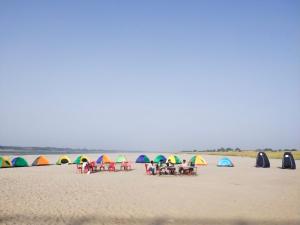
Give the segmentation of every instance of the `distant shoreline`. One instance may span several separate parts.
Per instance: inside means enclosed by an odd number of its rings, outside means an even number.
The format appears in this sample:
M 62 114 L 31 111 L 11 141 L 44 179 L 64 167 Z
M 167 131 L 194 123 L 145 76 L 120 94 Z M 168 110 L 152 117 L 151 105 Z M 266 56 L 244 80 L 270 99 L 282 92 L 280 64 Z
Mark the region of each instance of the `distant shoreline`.
M 246 157 L 255 158 L 256 158 L 258 151 L 250 150 L 245 150 L 243 151 L 226 151 L 220 152 L 222 151 L 216 152 L 201 152 L 201 154 L 210 155 L 230 156 Z M 282 159 L 283 153 L 286 151 L 264 151 L 270 159 Z M 298 151 L 291 151 L 293 155 L 295 160 L 300 160 L 300 151 L 296 150 Z M 194 152 L 190 152 L 195 154 L 197 154 Z
M 47 147 L 29 147 L 9 146 L 0 146 L 0 155 L 39 155 L 43 154 L 47 155 L 68 154 L 95 154 L 100 153 L 98 154 L 105 153 L 121 153 L 121 152 L 125 153 L 129 153 L 148 152 L 152 152 L 150 151 L 144 151 L 118 150 L 114 150 L 94 149 L 85 149 L 67 148 Z

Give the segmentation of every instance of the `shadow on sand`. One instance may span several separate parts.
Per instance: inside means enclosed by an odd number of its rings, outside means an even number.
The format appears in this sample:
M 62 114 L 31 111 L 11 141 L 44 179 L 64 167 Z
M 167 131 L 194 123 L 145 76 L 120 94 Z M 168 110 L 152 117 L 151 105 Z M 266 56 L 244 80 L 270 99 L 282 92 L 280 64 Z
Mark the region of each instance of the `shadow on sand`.
M 77 225 L 100 224 L 105 225 L 126 224 L 153 225 L 299 225 L 300 221 L 284 220 L 277 221 L 273 220 L 236 220 L 224 219 L 202 218 L 192 217 L 188 218 L 164 217 L 143 218 L 137 217 L 119 217 L 94 215 L 82 216 L 70 217 L 61 215 L 56 217 L 57 216 L 49 216 L 45 215 L 35 216 L 15 214 L 17 215 L 5 216 L 0 215 L 0 224 L 20 224 L 28 224 L 32 225 L 37 224 L 54 224 Z

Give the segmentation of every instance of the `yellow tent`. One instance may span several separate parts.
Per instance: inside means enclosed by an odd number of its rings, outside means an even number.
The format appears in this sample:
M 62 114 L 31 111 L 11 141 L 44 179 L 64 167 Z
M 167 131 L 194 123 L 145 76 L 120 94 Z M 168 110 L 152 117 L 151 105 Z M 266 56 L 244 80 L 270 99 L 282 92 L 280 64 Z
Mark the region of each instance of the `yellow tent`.
M 102 155 L 98 158 L 96 162 L 99 164 L 102 163 L 109 163 L 114 162 L 105 154 Z
M 195 165 L 206 166 L 207 164 L 207 163 L 204 158 L 200 155 L 196 155 L 192 157 L 190 161 L 190 163 L 191 163 Z
M 70 158 L 68 156 L 64 155 L 62 155 L 62 157 L 61 155 L 56 163 L 58 165 L 66 164 L 70 164 L 71 162 Z
M 12 165 L 12 164 L 9 158 L 7 157 L 0 157 L 0 168 L 2 168 L 11 167 Z
M 170 159 L 171 163 L 176 164 L 181 164 L 182 162 L 180 158 L 178 156 L 174 155 L 170 155 L 167 160 L 168 162 Z

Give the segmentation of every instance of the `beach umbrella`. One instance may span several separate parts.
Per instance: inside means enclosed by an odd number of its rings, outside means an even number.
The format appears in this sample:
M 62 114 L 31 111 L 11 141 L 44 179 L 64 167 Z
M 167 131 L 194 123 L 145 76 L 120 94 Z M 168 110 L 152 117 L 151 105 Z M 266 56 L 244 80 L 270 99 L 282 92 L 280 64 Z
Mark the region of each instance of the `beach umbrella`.
M 21 157 L 17 157 L 12 160 L 12 165 L 15 167 L 27 167 L 29 166 L 28 163 L 24 158 Z
M 164 164 L 166 161 L 166 157 L 162 155 L 157 155 L 154 160 L 154 163 L 159 163 L 161 160 Z
M 49 160 L 44 156 L 40 156 L 36 158 L 32 164 L 32 166 L 38 166 L 49 165 Z
M 86 156 L 82 155 L 79 156 L 75 159 L 73 163 L 76 164 L 82 164 L 84 162 L 89 162 L 89 160 Z
M 207 165 L 207 163 L 204 158 L 200 155 L 196 155 L 194 156 L 190 159 L 190 163 L 196 165 L 198 165 L 202 166 Z
M 217 166 L 220 167 L 232 167 L 234 166 L 232 162 L 229 158 L 225 157 L 221 158 L 218 162 Z
M 113 161 L 105 154 L 101 155 L 97 160 L 96 163 L 100 164 L 103 163 L 109 163 Z
M 116 161 L 114 162 L 118 163 L 127 162 L 127 160 L 125 156 L 121 155 L 119 155 L 116 159 Z
M 178 156 L 174 155 L 170 155 L 167 160 L 168 162 L 170 159 L 171 163 L 176 164 L 181 164 L 182 162 L 180 158 Z
M 150 163 L 150 159 L 145 155 L 141 155 L 136 159 L 136 163 Z
M 9 158 L 7 157 L 0 157 L 0 168 L 5 168 L 13 166 L 12 165 L 12 164 Z
M 69 157 L 65 155 L 62 156 L 61 155 L 56 163 L 58 165 L 67 164 L 71 163 L 71 161 Z

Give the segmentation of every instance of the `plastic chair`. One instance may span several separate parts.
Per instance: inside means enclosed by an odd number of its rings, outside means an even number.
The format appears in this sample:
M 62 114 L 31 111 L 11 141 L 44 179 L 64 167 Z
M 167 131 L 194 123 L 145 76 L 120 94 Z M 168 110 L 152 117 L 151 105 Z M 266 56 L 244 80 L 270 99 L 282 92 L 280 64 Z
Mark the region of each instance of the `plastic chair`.
M 93 161 L 88 164 L 89 168 L 92 172 L 96 171 L 96 165 L 95 161 Z
M 130 162 L 126 162 L 127 170 L 132 170 L 132 163 Z
M 82 167 L 82 173 L 88 173 L 89 171 L 89 164 L 87 162 L 83 162 Z
M 122 169 L 122 168 L 127 171 L 132 169 L 131 164 L 128 162 L 122 162 L 121 167 L 121 171 Z
M 112 172 L 112 171 L 116 172 L 116 170 L 115 163 L 113 162 L 111 163 L 110 163 L 108 167 L 108 171 Z
M 99 163 L 99 169 L 101 172 L 102 169 L 105 170 L 105 166 L 102 162 L 100 165 Z
M 148 164 L 145 164 L 145 168 L 146 172 L 147 175 L 151 175 L 151 172 L 148 168 Z
M 82 165 L 78 164 L 76 164 L 77 172 L 82 173 Z

